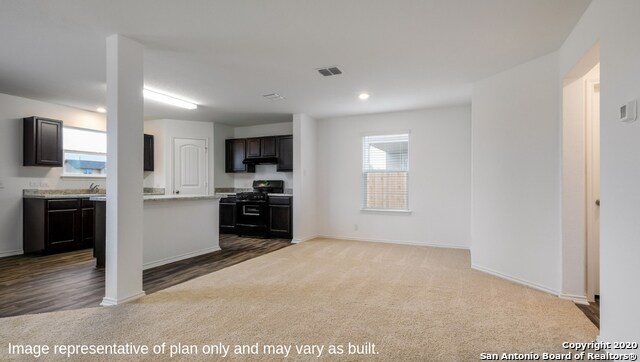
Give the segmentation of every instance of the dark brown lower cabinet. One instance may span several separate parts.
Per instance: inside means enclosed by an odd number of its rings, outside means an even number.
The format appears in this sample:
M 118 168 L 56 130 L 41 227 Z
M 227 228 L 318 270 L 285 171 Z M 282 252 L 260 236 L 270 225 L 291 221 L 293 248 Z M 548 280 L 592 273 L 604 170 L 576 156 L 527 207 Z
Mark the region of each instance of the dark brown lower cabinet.
M 81 228 L 81 240 L 83 245 L 87 247 L 92 247 L 94 240 L 94 208 L 95 210 L 94 202 L 86 199 L 81 199 L 81 219 L 82 223 Z
M 286 238 L 292 238 L 292 197 L 286 196 L 269 196 L 269 205 L 268 221 L 269 233 L 271 237 Z
M 93 246 L 93 203 L 86 199 L 34 199 L 24 198 L 23 203 L 23 248 L 25 253 L 51 253 L 76 249 Z
M 235 224 L 236 224 L 236 197 L 225 197 L 220 200 L 219 219 L 219 232 L 225 234 L 225 233 L 232 234 L 236 232 Z

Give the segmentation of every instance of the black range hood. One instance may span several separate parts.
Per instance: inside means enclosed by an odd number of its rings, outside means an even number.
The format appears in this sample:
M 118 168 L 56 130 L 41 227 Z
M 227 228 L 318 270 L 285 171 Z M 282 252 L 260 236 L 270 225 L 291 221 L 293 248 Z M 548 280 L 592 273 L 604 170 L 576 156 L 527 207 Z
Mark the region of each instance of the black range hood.
M 247 158 L 243 160 L 243 164 L 277 164 L 278 162 L 278 158 L 276 157 L 257 157 L 253 158 Z

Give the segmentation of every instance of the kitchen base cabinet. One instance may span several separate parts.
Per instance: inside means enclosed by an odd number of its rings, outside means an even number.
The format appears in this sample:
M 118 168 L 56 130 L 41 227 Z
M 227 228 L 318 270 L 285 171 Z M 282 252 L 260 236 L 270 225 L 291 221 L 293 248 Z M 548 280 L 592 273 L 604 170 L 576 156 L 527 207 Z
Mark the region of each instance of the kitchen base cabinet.
M 292 238 L 292 197 L 286 196 L 270 196 L 269 198 L 268 224 L 269 234 L 271 237 L 284 238 Z
M 24 198 L 23 203 L 23 245 L 24 253 L 52 253 L 71 250 L 86 247 L 91 247 L 93 243 L 93 203 L 85 199 L 36 199 Z
M 220 200 L 219 221 L 219 232 L 222 234 L 236 234 L 236 229 L 235 225 L 236 223 L 236 197 L 225 197 Z

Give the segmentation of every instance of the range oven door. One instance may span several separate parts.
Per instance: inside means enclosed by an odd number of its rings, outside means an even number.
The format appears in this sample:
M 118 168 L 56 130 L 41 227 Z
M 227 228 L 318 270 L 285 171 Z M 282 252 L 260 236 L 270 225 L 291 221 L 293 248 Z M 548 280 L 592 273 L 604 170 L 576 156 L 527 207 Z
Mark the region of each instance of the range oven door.
M 236 201 L 236 234 L 241 235 L 267 237 L 267 203 L 264 201 Z

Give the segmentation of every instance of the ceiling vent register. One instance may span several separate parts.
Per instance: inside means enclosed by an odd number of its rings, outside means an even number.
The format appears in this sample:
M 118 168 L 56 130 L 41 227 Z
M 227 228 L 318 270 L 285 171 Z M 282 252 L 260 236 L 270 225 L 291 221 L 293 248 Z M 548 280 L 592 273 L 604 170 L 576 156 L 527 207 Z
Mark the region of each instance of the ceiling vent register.
M 320 74 L 326 77 L 331 76 L 338 75 L 342 74 L 342 71 L 336 66 L 332 66 L 330 67 L 320 68 L 316 69 Z
M 281 100 L 285 100 L 286 98 L 277 93 L 271 93 L 267 94 L 264 94 L 263 97 L 267 98 L 267 99 L 275 101 Z

